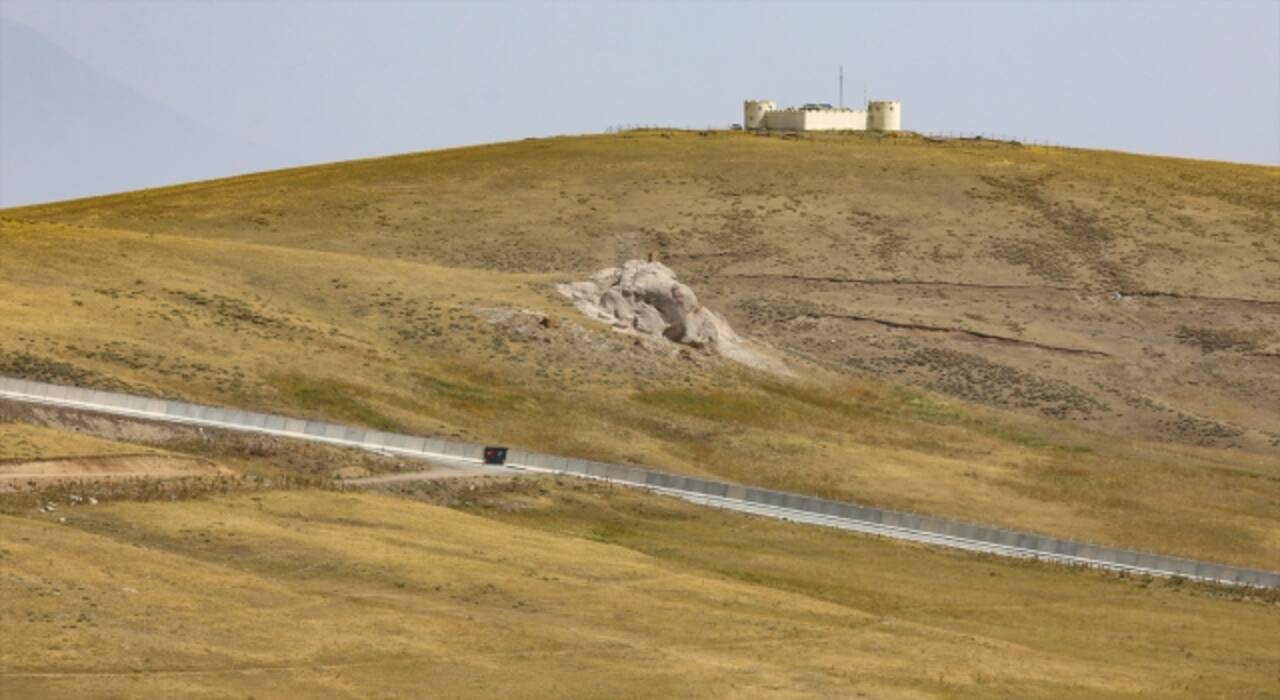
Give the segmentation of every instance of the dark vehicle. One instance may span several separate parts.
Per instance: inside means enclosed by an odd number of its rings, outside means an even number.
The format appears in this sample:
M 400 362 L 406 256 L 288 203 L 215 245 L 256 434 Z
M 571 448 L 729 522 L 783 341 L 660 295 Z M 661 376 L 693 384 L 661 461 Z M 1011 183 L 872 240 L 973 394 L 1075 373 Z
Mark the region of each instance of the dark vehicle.
M 505 464 L 506 457 L 509 449 L 505 447 L 485 447 L 483 454 L 484 464 L 489 465 L 501 466 Z

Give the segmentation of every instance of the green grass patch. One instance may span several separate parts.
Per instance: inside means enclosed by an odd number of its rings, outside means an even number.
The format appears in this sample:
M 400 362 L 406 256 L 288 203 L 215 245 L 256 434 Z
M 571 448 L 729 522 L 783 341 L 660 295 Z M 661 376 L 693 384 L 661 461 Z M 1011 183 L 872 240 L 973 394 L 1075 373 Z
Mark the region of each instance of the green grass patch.
M 476 415 L 491 415 L 501 412 L 519 409 L 526 403 L 527 399 L 518 395 L 455 379 L 450 380 L 416 372 L 414 379 L 418 388 L 425 394 L 425 398 L 432 398 L 444 403 L 451 408 Z
M 620 523 L 606 522 L 592 529 L 588 537 L 592 540 L 611 544 L 616 543 L 621 539 L 630 533 L 630 528 Z
M 823 387 L 796 383 L 770 382 L 758 385 L 760 392 L 748 392 L 664 390 L 637 393 L 630 398 L 637 403 L 667 412 L 697 417 L 716 422 L 770 429 L 781 427 L 813 426 L 839 430 L 854 422 L 881 421 L 881 417 L 873 407 L 874 397 L 851 392 L 841 392 Z
M 771 382 L 760 386 L 767 392 L 775 396 L 801 404 L 805 407 L 819 410 L 825 414 L 858 420 L 872 420 L 878 417 L 875 408 L 880 399 L 869 391 L 841 390 L 805 383 L 785 382 Z
M 631 399 L 639 404 L 664 411 L 720 422 L 757 426 L 769 426 L 779 424 L 784 412 L 778 402 L 767 396 L 741 393 L 717 392 L 702 393 L 678 390 L 663 390 L 642 392 L 632 395 Z
M 305 410 L 317 412 L 333 420 L 350 421 L 380 430 L 396 432 L 404 430 L 401 425 L 357 398 L 362 392 L 359 388 L 332 381 L 300 376 L 291 376 L 277 379 L 272 383 L 290 404 Z
M 926 394 L 906 387 L 894 387 L 890 394 L 894 412 L 916 419 L 935 424 L 946 425 L 965 424 L 969 417 L 963 412 L 952 406 L 942 403 Z
M 1024 428 L 1000 423 L 969 413 L 939 401 L 921 392 L 903 387 L 896 387 L 891 395 L 898 407 L 910 417 L 938 425 L 955 425 L 967 428 L 1002 441 L 1039 451 L 1058 451 L 1082 454 L 1092 454 L 1097 451 L 1092 447 L 1064 443 L 1042 433 Z
M 1080 454 L 1096 454 L 1096 449 L 1087 446 L 1067 444 L 1057 441 L 1038 433 L 1009 426 L 974 423 L 973 426 L 981 432 L 996 438 L 1036 450 L 1050 450 L 1068 452 Z

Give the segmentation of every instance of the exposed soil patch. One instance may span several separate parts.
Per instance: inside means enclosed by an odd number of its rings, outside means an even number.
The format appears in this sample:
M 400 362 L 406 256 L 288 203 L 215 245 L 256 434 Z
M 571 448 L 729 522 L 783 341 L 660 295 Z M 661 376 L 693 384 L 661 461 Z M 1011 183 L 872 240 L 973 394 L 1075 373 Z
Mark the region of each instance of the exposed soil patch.
M 1052 285 L 989 284 L 940 280 L 928 280 L 901 278 L 863 278 L 819 276 L 792 274 L 734 273 L 724 276 L 731 279 L 775 280 L 842 285 L 929 287 L 988 290 L 1049 290 L 1054 291 L 1088 293 L 1092 291 L 1083 287 Z M 1280 301 L 1249 298 L 1214 296 L 1176 293 L 1145 289 L 1141 290 L 1120 289 L 1114 292 L 1116 297 L 1161 298 L 1194 301 L 1217 302 L 1264 306 L 1280 306 Z
M 93 457 L 58 458 L 30 460 L 9 460 L 0 462 L 0 492 L 30 489 L 56 482 L 109 480 L 146 478 L 159 479 L 194 477 L 227 476 L 233 474 L 231 470 L 207 459 L 176 455 L 136 454 Z
M 1004 336 L 955 327 L 943 327 L 892 321 L 868 316 L 832 314 L 802 316 L 798 318 L 829 318 L 849 321 L 873 323 L 890 328 L 931 333 L 937 333 L 1042 350 L 1069 354 L 1102 357 L 1110 357 L 1108 353 L 1096 350 L 1056 346 Z

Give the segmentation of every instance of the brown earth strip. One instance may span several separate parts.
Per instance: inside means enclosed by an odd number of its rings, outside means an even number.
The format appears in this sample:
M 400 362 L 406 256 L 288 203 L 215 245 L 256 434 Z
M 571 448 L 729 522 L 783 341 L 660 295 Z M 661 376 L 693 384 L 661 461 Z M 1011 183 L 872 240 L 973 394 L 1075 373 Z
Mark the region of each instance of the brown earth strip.
M 851 278 L 759 273 L 724 274 L 725 278 L 760 280 L 780 280 L 875 286 L 920 286 L 998 290 L 1035 290 L 1086 293 L 1095 293 L 1099 291 L 1077 287 L 1050 285 L 990 284 L 894 278 Z M 1117 289 L 1113 292 L 1123 297 L 1164 298 L 1192 301 L 1231 303 L 1266 306 L 1280 306 L 1280 301 L 1249 298 L 1193 295 L 1162 291 Z
M 62 458 L 10 461 L 0 464 L 0 491 L 18 491 L 31 486 L 71 480 L 99 480 L 137 478 L 163 479 L 197 476 L 223 476 L 233 474 L 231 470 L 205 459 L 181 456 L 143 455 Z
M 1073 287 L 1046 285 L 1025 285 L 991 284 L 902 279 L 898 278 L 851 278 L 812 276 L 785 274 L 743 273 L 724 275 L 729 278 L 760 280 L 783 280 L 803 282 L 814 282 L 876 286 L 936 286 L 958 288 L 1013 290 L 1040 290 L 1082 292 L 1086 290 Z
M 804 314 L 787 320 L 810 319 L 832 319 L 872 323 L 895 329 L 909 330 L 930 333 L 942 333 L 969 337 L 1006 344 L 1068 354 L 1101 357 L 1113 357 L 1108 353 L 1097 350 L 1056 346 L 960 328 L 931 326 L 927 325 L 892 321 L 866 316 L 842 314 L 825 314 Z

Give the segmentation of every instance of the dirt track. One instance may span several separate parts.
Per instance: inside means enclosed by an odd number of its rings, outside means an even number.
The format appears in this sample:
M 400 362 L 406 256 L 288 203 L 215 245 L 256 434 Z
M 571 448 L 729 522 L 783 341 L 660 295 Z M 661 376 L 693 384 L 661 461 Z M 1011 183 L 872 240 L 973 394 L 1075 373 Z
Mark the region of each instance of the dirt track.
M 233 474 L 231 470 L 205 459 L 174 455 L 137 454 L 109 456 L 0 461 L 0 492 L 21 490 L 26 487 L 44 485 L 60 481 L 141 478 L 161 479 L 200 476 L 223 476 Z
M 489 477 L 513 477 L 517 473 L 508 469 L 479 465 L 449 465 L 437 464 L 427 471 L 422 471 L 381 475 L 345 480 L 345 483 L 355 485 L 375 485 L 402 482 L 462 478 Z

